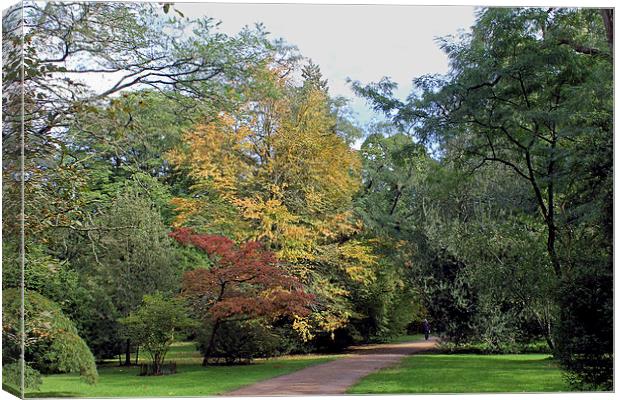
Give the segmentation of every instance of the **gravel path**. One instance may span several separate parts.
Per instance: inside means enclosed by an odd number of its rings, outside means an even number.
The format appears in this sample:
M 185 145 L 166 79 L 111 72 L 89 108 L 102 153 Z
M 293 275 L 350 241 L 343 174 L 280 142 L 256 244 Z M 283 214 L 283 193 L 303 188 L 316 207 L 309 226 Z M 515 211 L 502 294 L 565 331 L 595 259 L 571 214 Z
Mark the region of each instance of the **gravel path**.
M 285 396 L 308 395 L 333 395 L 344 394 L 348 388 L 363 377 L 377 370 L 393 365 L 409 354 L 432 349 L 436 346 L 437 342 L 436 338 L 431 338 L 427 341 L 419 341 L 394 344 L 386 344 L 359 346 L 351 348 L 352 352 L 342 358 L 322 364 L 309 367 L 293 373 L 253 384 L 225 394 L 227 396 Z

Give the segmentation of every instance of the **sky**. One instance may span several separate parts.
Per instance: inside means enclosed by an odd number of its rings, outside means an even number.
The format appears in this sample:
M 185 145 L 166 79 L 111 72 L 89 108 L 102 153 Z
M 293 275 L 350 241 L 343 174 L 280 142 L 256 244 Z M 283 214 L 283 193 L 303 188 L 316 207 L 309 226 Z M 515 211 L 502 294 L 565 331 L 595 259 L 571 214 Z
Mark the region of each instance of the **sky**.
M 347 77 L 366 83 L 374 82 L 386 75 L 399 84 L 398 96 L 403 98 L 411 91 L 411 79 L 424 74 L 448 72 L 448 59 L 436 44 L 436 38 L 458 33 L 459 30 L 468 30 L 474 22 L 474 7 L 462 6 L 350 5 L 190 3 L 176 3 L 175 7 L 188 17 L 208 16 L 223 21 L 219 29 L 225 33 L 236 34 L 246 25 L 252 26 L 257 22 L 262 22 L 274 38 L 283 38 L 290 44 L 297 45 L 302 55 L 320 66 L 323 75 L 328 81 L 331 96 L 340 95 L 352 99 L 351 107 L 363 125 L 374 115 L 363 99 L 356 98 L 346 81 Z

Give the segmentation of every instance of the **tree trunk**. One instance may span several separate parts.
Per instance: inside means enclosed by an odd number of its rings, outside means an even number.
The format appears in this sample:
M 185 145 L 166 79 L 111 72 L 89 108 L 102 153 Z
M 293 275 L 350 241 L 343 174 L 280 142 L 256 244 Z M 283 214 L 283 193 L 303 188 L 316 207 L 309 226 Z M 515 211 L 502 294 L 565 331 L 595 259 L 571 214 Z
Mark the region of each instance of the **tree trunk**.
M 130 339 L 127 339 L 126 341 L 125 360 L 125 366 L 131 366 L 131 349 L 130 344 L 131 346 Z
M 607 41 L 613 56 L 614 33 L 614 26 L 613 19 L 614 9 L 601 9 L 601 13 L 606 32 Z
M 208 360 L 211 354 L 213 348 L 215 337 L 216 334 L 220 324 L 219 320 L 217 320 L 214 325 L 209 339 L 209 343 L 205 351 L 205 354 L 203 359 L 202 366 L 206 366 L 208 364 Z
M 161 363 L 162 365 L 161 359 L 159 355 L 156 355 L 154 358 L 153 362 L 154 366 L 154 374 L 156 375 L 160 375 L 161 373 Z
M 545 340 L 549 347 L 552 351 L 556 348 L 553 340 L 552 331 L 552 323 L 550 317 L 547 315 L 543 317 L 538 312 L 534 311 L 535 318 L 539 326 L 544 333 Z
M 400 185 L 398 185 L 397 188 L 396 195 L 393 201 L 389 214 L 390 216 L 393 215 L 394 212 L 400 198 L 402 194 L 402 189 Z
M 202 366 L 206 366 L 208 364 L 208 360 L 211 354 L 214 343 L 215 337 L 220 324 L 220 320 L 216 319 L 212 329 L 210 339 L 209 337 L 209 342 L 208 346 L 205 351 L 205 354 L 203 359 Z M 220 282 L 220 288 L 216 303 L 222 300 L 227 282 Z
M 548 228 L 548 232 L 547 249 L 555 272 L 557 277 L 561 278 L 562 274 L 562 270 L 559 258 L 556 249 L 557 229 L 555 215 L 555 186 L 554 177 L 556 173 L 555 166 L 556 166 L 555 159 L 558 138 L 555 129 L 555 123 L 554 125 L 551 144 L 552 156 L 547 168 L 547 176 L 550 177 L 547 189 L 547 216 L 546 220 Z M 557 99 L 556 104 L 560 102 Z
M 555 349 L 555 344 L 552 336 L 551 327 L 551 323 L 549 320 L 547 323 L 547 328 L 545 334 L 545 338 L 548 345 L 552 352 L 552 354 Z

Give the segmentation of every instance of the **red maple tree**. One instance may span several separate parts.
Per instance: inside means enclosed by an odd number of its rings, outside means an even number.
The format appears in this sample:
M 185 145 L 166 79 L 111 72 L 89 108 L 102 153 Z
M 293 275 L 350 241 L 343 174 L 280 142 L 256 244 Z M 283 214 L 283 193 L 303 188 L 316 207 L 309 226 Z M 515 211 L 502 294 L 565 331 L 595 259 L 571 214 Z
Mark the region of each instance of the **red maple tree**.
M 209 342 L 206 349 L 203 365 L 207 363 L 218 327 L 226 320 L 237 319 L 241 320 L 262 317 L 274 319 L 283 316 L 304 316 L 309 314 L 309 308 L 313 301 L 314 296 L 305 292 L 301 284 L 297 278 L 288 274 L 272 252 L 265 250 L 259 242 L 250 241 L 237 245 L 229 238 L 217 235 L 197 234 L 188 228 L 180 228 L 169 234 L 181 244 L 195 246 L 209 255 L 212 265 L 209 269 L 199 268 L 185 273 L 182 282 L 182 294 L 190 299 L 195 308 L 212 326 Z

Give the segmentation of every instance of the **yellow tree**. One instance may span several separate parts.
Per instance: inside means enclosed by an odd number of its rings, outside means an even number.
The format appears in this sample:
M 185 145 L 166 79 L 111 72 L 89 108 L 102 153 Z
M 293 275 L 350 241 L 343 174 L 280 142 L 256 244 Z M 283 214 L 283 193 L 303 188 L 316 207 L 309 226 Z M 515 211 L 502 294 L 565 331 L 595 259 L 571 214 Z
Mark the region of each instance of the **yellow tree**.
M 224 114 L 184 134 L 184 147 L 169 154 L 169 159 L 193 179 L 195 197 L 174 200 L 179 212 L 176 225 L 187 225 L 199 215 L 209 214 L 205 224 L 196 228 L 222 234 L 221 224 L 234 225 L 229 234 L 240 240 L 261 240 L 323 301 L 324 306 L 305 319 L 296 321 L 296 326 L 311 336 L 311 330 L 332 331 L 345 325 L 352 314 L 351 305 L 346 302 L 347 289 L 342 279 L 371 279 L 373 265 L 372 246 L 362 246 L 348 240 L 363 228 L 352 214 L 352 200 L 361 184 L 359 156 L 336 131 L 337 120 L 330 108 L 330 99 L 320 79 L 307 79 L 302 87 L 296 87 L 275 68 L 264 70 L 260 77 L 261 83 L 248 91 L 248 102 L 235 116 Z

